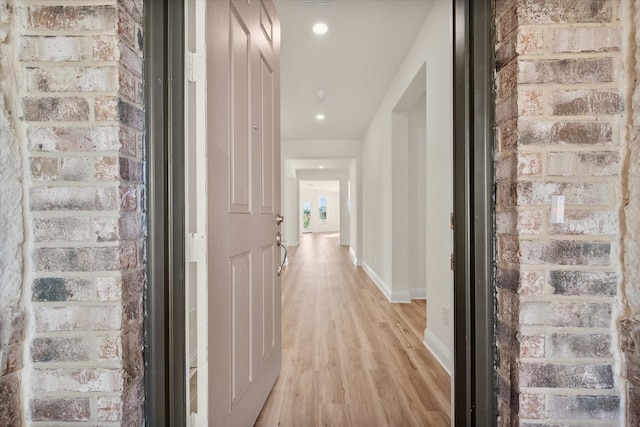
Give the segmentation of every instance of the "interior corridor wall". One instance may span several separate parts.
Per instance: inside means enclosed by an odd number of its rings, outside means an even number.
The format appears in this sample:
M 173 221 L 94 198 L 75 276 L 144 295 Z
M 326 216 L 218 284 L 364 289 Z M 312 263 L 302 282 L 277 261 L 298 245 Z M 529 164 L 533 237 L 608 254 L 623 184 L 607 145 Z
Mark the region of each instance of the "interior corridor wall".
M 426 248 L 428 236 L 426 231 L 427 221 L 426 186 L 427 182 L 426 163 L 426 94 L 423 94 L 420 98 L 408 112 L 408 170 L 409 174 L 408 191 L 408 202 L 409 220 L 407 224 L 409 231 L 408 235 L 409 263 L 408 280 L 411 299 L 426 297 L 427 270 L 426 263 Z
M 362 235 L 361 231 L 362 223 L 362 193 L 360 186 L 362 181 L 362 168 L 357 166 L 361 163 L 358 159 L 352 159 L 350 163 L 349 174 L 349 178 L 350 196 L 348 200 L 349 206 L 348 205 L 350 228 L 350 246 L 349 251 L 353 258 L 355 265 L 361 266 L 361 261 Z
M 285 245 L 290 246 L 299 246 L 299 234 L 298 225 L 299 223 L 297 219 L 298 213 L 298 196 L 297 181 L 294 173 L 293 178 L 286 176 L 282 181 L 283 190 L 282 191 L 282 206 L 284 221 L 281 228 Z
M 380 286 L 393 290 L 392 276 L 392 186 L 392 111 L 422 65 L 426 63 L 426 111 L 427 169 L 426 202 L 428 206 L 440 205 L 441 209 L 433 212 L 427 208 L 426 238 L 427 294 L 428 304 L 439 308 L 428 313 L 425 338 L 429 346 L 448 370 L 452 368 L 453 339 L 450 316 L 452 303 L 452 290 L 453 280 L 449 265 L 452 243 L 449 214 L 452 208 L 452 58 L 452 13 L 450 2 L 436 2 L 431 10 L 391 84 L 364 136 L 362 144 L 363 234 L 363 266 Z M 449 317 L 443 316 L 442 307 L 449 309 Z

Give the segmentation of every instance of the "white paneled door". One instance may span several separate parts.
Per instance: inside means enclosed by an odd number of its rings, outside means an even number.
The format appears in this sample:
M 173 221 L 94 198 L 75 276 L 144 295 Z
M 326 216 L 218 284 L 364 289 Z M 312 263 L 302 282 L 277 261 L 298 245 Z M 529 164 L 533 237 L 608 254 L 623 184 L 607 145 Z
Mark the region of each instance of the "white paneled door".
M 280 27 L 272 0 L 216 0 L 207 2 L 207 105 L 208 213 L 207 224 L 209 307 L 208 338 L 208 426 L 252 426 L 277 378 L 281 364 L 280 278 L 278 271 L 280 255 L 277 239 L 280 227 L 276 219 L 280 209 L 279 53 Z

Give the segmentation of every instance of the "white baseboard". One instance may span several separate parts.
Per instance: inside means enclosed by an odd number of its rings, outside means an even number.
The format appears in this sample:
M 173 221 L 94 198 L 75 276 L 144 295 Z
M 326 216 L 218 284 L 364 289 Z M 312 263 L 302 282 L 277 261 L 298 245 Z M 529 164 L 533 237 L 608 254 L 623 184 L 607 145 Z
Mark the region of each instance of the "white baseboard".
M 362 263 L 362 267 L 367 273 L 371 279 L 378 287 L 388 300 L 393 303 L 409 303 L 411 300 L 409 291 L 391 291 L 388 286 L 366 263 Z
M 349 250 L 349 254 L 351 255 L 354 265 L 359 266 L 363 265 L 362 264 L 361 262 L 357 257 L 357 255 L 354 249 L 350 247 Z
M 453 363 L 451 353 L 441 342 L 429 329 L 425 329 L 423 342 L 425 346 L 435 357 L 441 365 L 450 376 L 453 368 Z
M 391 295 L 391 302 L 396 303 L 410 303 L 411 301 L 411 295 L 409 291 L 393 291 Z
M 424 288 L 414 288 L 410 289 L 410 295 L 412 300 L 415 299 L 426 299 L 426 289 Z
M 384 282 L 366 263 L 362 263 L 362 267 L 369 276 L 371 280 L 375 283 L 388 300 L 391 301 L 391 292 L 387 285 Z

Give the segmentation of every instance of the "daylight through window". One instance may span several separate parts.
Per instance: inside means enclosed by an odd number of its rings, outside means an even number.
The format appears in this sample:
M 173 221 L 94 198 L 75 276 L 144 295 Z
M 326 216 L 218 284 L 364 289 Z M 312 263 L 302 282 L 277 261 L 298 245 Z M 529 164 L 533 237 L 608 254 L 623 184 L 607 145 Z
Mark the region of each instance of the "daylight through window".
M 327 197 L 319 197 L 319 219 L 320 223 L 326 223 L 327 221 Z

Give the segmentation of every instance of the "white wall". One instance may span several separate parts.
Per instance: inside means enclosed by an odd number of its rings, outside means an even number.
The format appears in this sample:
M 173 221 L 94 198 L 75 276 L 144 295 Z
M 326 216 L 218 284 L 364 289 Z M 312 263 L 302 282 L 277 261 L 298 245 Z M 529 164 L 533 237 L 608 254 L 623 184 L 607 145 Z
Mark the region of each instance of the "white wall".
M 303 205 L 305 201 L 311 202 L 311 232 L 340 232 L 340 194 L 338 192 L 300 188 L 299 204 L 300 228 L 300 233 L 304 232 L 302 221 Z M 319 197 L 327 197 L 327 215 L 326 222 L 322 223 L 319 217 Z
M 393 292 L 394 288 L 392 262 L 393 191 L 392 178 L 393 148 L 393 111 L 422 66 L 426 63 L 426 207 L 426 257 L 425 261 L 427 272 L 427 329 L 425 333 L 425 342 L 447 368 L 452 369 L 453 338 L 451 317 L 453 277 L 449 267 L 449 260 L 452 249 L 452 238 L 449 221 L 453 198 L 452 167 L 452 55 L 451 4 L 443 1 L 435 3 L 409 52 L 391 84 L 363 138 L 362 164 L 363 216 L 363 241 L 362 256 L 363 264 L 373 278 Z M 449 310 L 449 317 L 446 322 L 442 315 L 442 306 Z
M 283 159 L 326 159 L 349 158 L 354 158 L 358 157 L 361 151 L 362 144 L 360 140 L 284 140 L 281 144 L 281 154 Z
M 282 201 L 284 221 L 281 228 L 282 229 L 284 244 L 287 246 L 298 246 L 299 244 L 298 222 L 297 218 L 298 214 L 298 183 L 294 172 L 293 178 L 286 176 L 282 181 Z
M 426 198 L 427 194 L 426 187 L 427 183 L 426 162 L 426 93 L 424 93 L 408 112 L 408 169 L 409 173 L 408 192 L 409 199 L 408 203 L 409 217 L 408 226 L 409 230 L 408 237 L 409 260 L 408 281 L 411 298 L 426 298 L 427 273 L 426 262 L 426 245 L 427 209 Z
M 352 159 L 350 164 L 349 173 L 349 178 L 351 198 L 350 214 L 349 218 L 350 228 L 350 252 L 356 265 L 361 266 L 362 231 L 362 210 L 360 207 L 362 204 L 362 193 L 361 189 L 362 175 L 362 168 L 357 166 L 361 163 L 356 159 Z
M 391 237 L 391 281 L 386 283 L 390 293 L 389 297 L 392 302 L 410 302 L 409 279 L 409 219 L 410 215 L 408 186 L 409 176 L 408 164 L 409 160 L 408 145 L 408 114 L 404 111 L 392 111 L 391 134 L 391 176 L 392 182 Z M 403 97 L 411 94 L 411 90 L 403 92 Z M 415 76 L 419 77 L 420 73 Z

